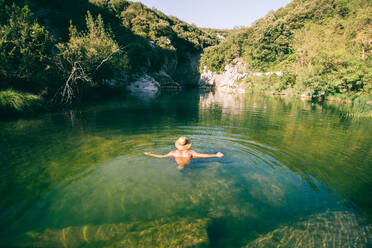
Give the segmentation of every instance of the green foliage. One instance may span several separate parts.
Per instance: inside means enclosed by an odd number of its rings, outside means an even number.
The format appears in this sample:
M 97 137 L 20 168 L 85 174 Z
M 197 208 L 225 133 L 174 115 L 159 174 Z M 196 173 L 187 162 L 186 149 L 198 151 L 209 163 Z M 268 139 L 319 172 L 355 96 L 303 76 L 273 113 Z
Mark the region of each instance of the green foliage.
M 0 114 L 17 114 L 29 112 L 33 112 L 38 111 L 44 108 L 44 100 L 39 96 L 27 93 L 24 93 L 12 90 L 5 90 L 0 92 Z
M 299 88 L 307 89 L 311 94 L 319 95 L 323 95 L 354 92 L 362 92 L 370 94 L 372 77 L 372 73 L 370 69 L 372 65 L 371 57 L 368 55 L 363 58 L 360 46 L 349 34 L 356 34 L 361 27 L 360 24 L 354 22 L 354 18 L 347 20 L 334 18 L 328 21 L 327 24 L 321 24 L 307 23 L 303 29 L 296 32 L 294 42 L 294 47 L 297 58 L 293 68 L 297 72 L 298 84 Z
M 117 70 L 121 62 L 125 63 L 125 55 L 121 56 L 120 60 L 115 60 L 114 56 L 119 50 L 119 46 L 113 38 L 113 36 L 110 32 L 105 30 L 104 23 L 100 14 L 95 20 L 92 15 L 88 11 L 86 18 L 87 31 L 78 32 L 76 27 L 71 24 L 70 29 L 70 40 L 66 43 L 60 43 L 56 46 L 59 50 L 58 55 L 64 65 L 63 69 L 70 73 L 75 63 L 75 62 L 79 63 L 87 75 L 93 79 L 89 83 L 100 83 L 104 79 L 112 78 L 116 68 Z
M 205 47 L 217 44 L 218 40 L 215 35 L 181 21 L 174 17 L 169 17 L 155 9 L 150 9 L 140 3 L 123 0 L 67 0 L 63 2 L 42 0 L 19 1 L 20 5 L 28 3 L 35 12 L 38 20 L 33 17 L 29 8 L 16 6 L 12 1 L 5 1 L 5 4 L 0 6 L 0 57 L 2 62 L 0 66 L 0 88 L 12 88 L 24 91 L 31 91 L 51 98 L 67 88 L 75 97 L 77 92 L 83 93 L 83 89 L 89 89 L 90 93 L 86 92 L 85 95 L 96 92 L 102 92 L 103 87 L 109 90 L 114 80 L 117 87 L 119 82 L 124 83 L 134 73 L 157 72 L 161 70 L 168 70 L 168 74 L 176 77 L 178 66 L 183 63 L 188 63 L 191 57 L 199 53 Z M 39 24 L 43 24 L 56 37 L 57 43 L 45 28 Z M 13 3 L 9 8 L 6 4 Z M 84 93 L 79 95 L 84 98 Z
M 222 72 L 227 64 L 231 63 L 234 58 L 240 57 L 244 55 L 243 47 L 243 43 L 247 40 L 250 35 L 250 31 L 248 28 L 247 30 L 243 29 L 244 31 L 240 30 L 236 32 L 232 31 L 229 35 L 227 40 L 219 44 L 219 45 L 206 48 L 201 59 L 201 71 L 205 67 L 210 70 L 218 72 Z
M 219 45 L 219 48 L 213 51 L 221 54 L 217 57 L 212 55 L 212 59 L 205 59 L 206 64 L 202 64 L 206 66 L 211 70 L 218 71 L 221 69 L 218 65 L 224 65 L 232 60 L 231 56 L 239 55 L 244 57 L 249 64 L 249 66 L 257 69 L 264 70 L 286 59 L 293 51 L 291 44 L 293 37 L 293 31 L 302 28 L 307 20 L 319 21 L 323 18 L 331 14 L 333 6 L 330 0 L 325 0 L 307 1 L 295 0 L 284 8 L 282 8 L 275 12 L 269 12 L 266 17 L 258 20 L 249 28 L 243 28 L 228 36 L 227 40 Z M 234 52 L 229 49 L 232 45 L 237 47 L 233 48 Z M 210 52 L 203 56 L 211 56 Z M 217 61 L 211 62 L 214 58 Z M 237 54 L 235 51 L 239 51 Z
M 181 44 L 177 44 L 179 40 L 183 40 L 188 43 L 190 52 L 200 50 L 208 46 L 217 44 L 217 39 L 215 36 L 203 31 L 195 26 L 185 23 L 174 17 L 168 17 L 156 9 L 149 9 L 140 3 L 138 2 L 127 4 L 123 7 L 115 7 L 121 1 L 117 0 L 112 9 L 121 19 L 123 26 L 130 30 L 135 34 L 155 42 L 155 44 L 163 48 L 172 50 L 177 49 L 182 49 Z
M 82 88 L 87 88 L 91 87 L 104 86 L 107 81 L 113 78 L 116 72 L 124 69 L 127 62 L 125 53 L 118 58 L 116 56 L 120 51 L 119 46 L 109 31 L 106 31 L 101 14 L 95 20 L 92 15 L 88 11 L 86 18 L 87 31 L 78 32 L 76 27 L 70 24 L 70 40 L 66 43 L 61 43 L 57 44 L 58 51 L 57 58 L 57 64 L 65 81 L 61 89 L 62 100 L 67 102 L 71 101 Z
M 161 68 L 165 69 L 170 68 L 174 70 L 167 73 L 171 75 L 180 62 L 188 61 L 191 55 L 198 54 L 205 47 L 217 44 L 218 40 L 215 35 L 188 24 L 174 17 L 169 17 L 155 9 L 151 9 L 138 2 L 134 2 L 123 0 L 66 0 L 62 5 L 59 1 L 33 0 L 39 7 L 46 8 L 47 12 L 41 19 L 51 27 L 55 27 L 56 33 L 60 34 L 61 41 L 68 41 L 69 37 L 69 33 L 65 33 L 67 20 L 71 20 L 81 31 L 84 27 L 84 21 L 82 17 L 88 10 L 94 15 L 101 14 L 102 18 L 107 26 L 111 28 L 115 40 L 127 53 L 127 65 L 126 69 L 132 73 L 157 71 Z M 167 63 L 171 64 L 169 67 Z
M 350 10 L 350 5 L 349 1 L 341 1 L 337 3 L 336 4 L 336 10 L 339 15 L 343 17 L 345 17 L 349 14 Z
M 371 17 L 372 7 L 368 1 L 364 0 L 345 1 L 341 0 L 320 0 L 310 1 L 294 0 L 285 7 L 275 12 L 270 12 L 266 17 L 259 20 L 250 27 L 241 29 L 230 34 L 226 40 L 217 46 L 206 48 L 201 60 L 201 70 L 205 67 L 213 71 L 221 72 L 227 63 L 232 63 L 233 59 L 239 57 L 243 58 L 249 68 L 261 71 L 274 70 L 284 71 L 284 76 L 278 79 L 273 76 L 256 79 L 249 78 L 247 82 L 251 83 L 250 87 L 255 87 L 259 89 L 278 91 L 284 91 L 290 88 L 297 93 L 311 95 L 322 95 L 356 93 L 371 94 L 372 82 L 371 72 L 372 64 L 372 21 Z M 258 86 L 261 82 L 262 86 Z
M 42 27 L 33 19 L 30 11 L 27 6 L 20 8 L 14 4 L 11 6 L 6 6 L 1 10 L 0 19 L 0 76 L 3 80 L 2 87 L 12 87 L 35 92 L 39 92 L 46 87 L 47 82 L 52 76 L 51 66 L 52 66 L 51 56 L 54 43 L 53 39 L 46 30 Z

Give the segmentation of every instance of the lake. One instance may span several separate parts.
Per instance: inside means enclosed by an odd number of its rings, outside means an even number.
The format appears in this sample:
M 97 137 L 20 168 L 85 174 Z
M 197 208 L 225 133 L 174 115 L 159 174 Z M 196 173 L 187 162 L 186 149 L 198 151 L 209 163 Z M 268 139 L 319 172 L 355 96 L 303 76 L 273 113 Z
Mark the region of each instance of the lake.
M 167 92 L 143 99 L 132 96 L 59 113 L 43 114 L 39 116 L 0 121 L 0 194 L 0 247 L 372 247 L 372 120 L 345 118 L 338 105 L 330 103 L 314 103 L 295 98 L 249 94 L 233 95 L 191 91 Z M 174 149 L 174 141 L 183 134 L 192 140 L 192 149 L 205 153 L 223 152 L 225 157 L 193 160 L 184 170 L 178 170 L 174 161 L 168 158 L 159 159 L 143 155 L 145 151 L 162 154 Z

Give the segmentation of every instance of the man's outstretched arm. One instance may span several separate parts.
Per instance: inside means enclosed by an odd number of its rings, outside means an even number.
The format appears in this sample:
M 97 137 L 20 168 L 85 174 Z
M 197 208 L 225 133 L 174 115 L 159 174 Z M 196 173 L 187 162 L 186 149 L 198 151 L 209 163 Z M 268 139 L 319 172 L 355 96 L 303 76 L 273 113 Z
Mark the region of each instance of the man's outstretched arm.
M 194 151 L 192 155 L 193 158 L 207 158 L 216 157 L 220 158 L 224 156 L 224 154 L 220 152 L 219 152 L 215 154 L 205 154 L 199 153 Z
M 169 154 L 162 155 L 154 154 L 149 152 L 145 152 L 144 154 L 150 156 L 158 158 L 160 158 L 173 157 L 173 156 L 172 152 L 167 153 Z

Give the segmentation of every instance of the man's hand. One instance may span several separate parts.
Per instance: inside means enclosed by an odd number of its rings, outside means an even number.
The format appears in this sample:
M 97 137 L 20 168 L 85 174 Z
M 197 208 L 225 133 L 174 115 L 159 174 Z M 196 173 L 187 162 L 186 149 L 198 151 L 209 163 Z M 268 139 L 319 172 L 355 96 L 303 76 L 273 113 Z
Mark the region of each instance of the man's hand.
M 225 155 L 224 154 L 220 152 L 218 152 L 217 154 L 216 152 L 216 157 L 221 158 Z
M 145 155 L 150 155 L 150 152 L 144 152 Z

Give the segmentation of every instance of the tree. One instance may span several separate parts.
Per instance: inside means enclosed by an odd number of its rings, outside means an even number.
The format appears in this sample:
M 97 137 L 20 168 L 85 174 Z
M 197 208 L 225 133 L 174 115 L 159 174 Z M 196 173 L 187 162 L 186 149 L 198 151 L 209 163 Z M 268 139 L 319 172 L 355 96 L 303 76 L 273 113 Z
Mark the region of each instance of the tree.
M 112 78 L 114 76 L 116 69 L 120 69 L 120 67 L 126 58 L 126 55 L 116 59 L 114 56 L 122 52 L 122 50 L 113 38 L 111 33 L 105 30 L 104 23 L 100 15 L 95 19 L 88 11 L 86 18 L 87 31 L 78 32 L 75 26 L 70 25 L 70 40 L 66 43 L 61 43 L 57 45 L 59 52 L 57 56 L 57 65 L 65 81 L 58 91 L 56 97 L 64 103 L 70 103 L 77 95 L 82 87 L 93 87 L 104 84 L 105 80 Z
M 54 41 L 52 36 L 32 18 L 31 12 L 27 6 L 20 8 L 14 4 L 11 6 L 5 6 L 2 10 L 0 32 L 0 75 L 4 78 L 7 84 L 2 87 L 11 87 L 34 92 L 39 92 L 45 88 L 49 79 L 51 78 L 52 59 L 52 52 L 54 45 Z

